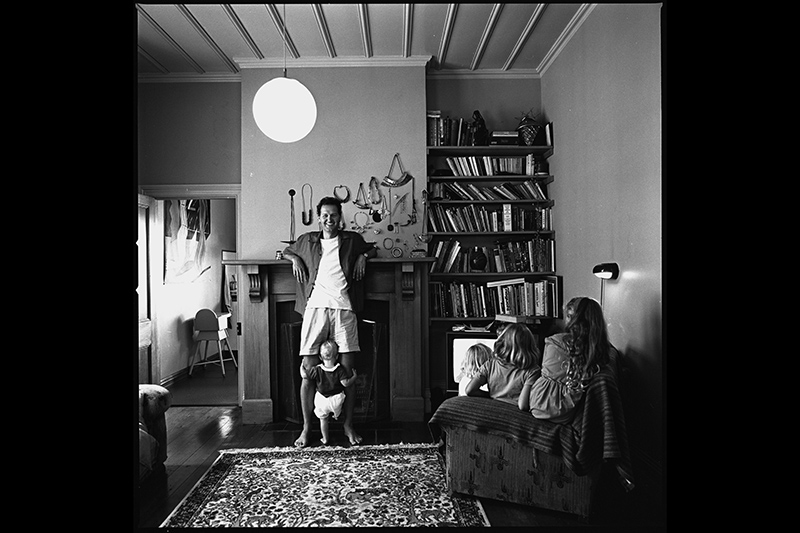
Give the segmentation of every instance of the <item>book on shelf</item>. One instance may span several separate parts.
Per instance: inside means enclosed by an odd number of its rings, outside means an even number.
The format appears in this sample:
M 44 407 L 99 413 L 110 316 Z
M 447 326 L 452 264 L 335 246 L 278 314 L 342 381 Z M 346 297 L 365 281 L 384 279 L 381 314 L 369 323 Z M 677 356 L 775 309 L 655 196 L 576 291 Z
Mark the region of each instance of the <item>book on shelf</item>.
M 536 321 L 534 317 L 526 315 L 515 315 L 497 314 L 494 319 L 499 322 L 501 322 L 531 324 L 535 323 Z

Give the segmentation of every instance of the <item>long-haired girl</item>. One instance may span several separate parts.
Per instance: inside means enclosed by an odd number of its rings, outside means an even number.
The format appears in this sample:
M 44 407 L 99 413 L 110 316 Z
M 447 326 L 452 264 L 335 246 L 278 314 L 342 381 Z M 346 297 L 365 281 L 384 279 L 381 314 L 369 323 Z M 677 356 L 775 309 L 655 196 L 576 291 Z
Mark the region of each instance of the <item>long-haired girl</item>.
M 593 377 L 609 360 L 611 347 L 601 306 L 595 299 L 585 297 L 571 299 L 565 307 L 566 331 L 546 338 L 542 367 L 541 377 L 531 388 L 528 395 L 523 390 L 519 402 L 520 409 L 530 410 L 534 417 L 560 423 L 567 422 L 572 418 L 575 407 Z M 529 398 L 526 403 L 522 396 Z
M 526 325 L 513 323 L 507 326 L 499 336 L 494 345 L 493 357 L 481 366 L 476 375 L 466 387 L 466 395 L 471 396 L 486 396 L 517 405 L 521 391 L 526 385 L 529 389 L 541 373 L 539 352 L 533 335 Z M 480 389 L 485 383 L 488 387 L 488 394 Z

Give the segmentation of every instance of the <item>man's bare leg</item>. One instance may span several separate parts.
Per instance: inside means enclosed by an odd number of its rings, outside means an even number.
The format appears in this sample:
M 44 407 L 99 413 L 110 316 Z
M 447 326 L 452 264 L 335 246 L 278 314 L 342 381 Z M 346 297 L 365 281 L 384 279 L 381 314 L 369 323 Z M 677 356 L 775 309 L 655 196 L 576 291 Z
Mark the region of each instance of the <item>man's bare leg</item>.
M 343 425 L 345 435 L 353 446 L 362 442 L 362 437 L 356 433 L 353 427 L 353 414 L 355 402 L 355 397 L 356 391 L 355 382 L 345 389 L 345 398 L 344 407 L 345 419 Z M 356 352 L 349 352 L 345 353 L 340 353 L 340 362 L 351 374 L 355 364 Z
M 303 416 L 303 428 L 301 434 L 295 442 L 295 447 L 306 447 L 310 442 L 310 435 L 312 423 L 315 417 L 313 412 L 314 406 L 315 383 L 307 378 L 303 378 L 301 383 L 300 390 L 301 409 Z M 314 355 L 303 356 L 302 364 L 308 373 L 315 365 L 320 363 L 319 357 Z

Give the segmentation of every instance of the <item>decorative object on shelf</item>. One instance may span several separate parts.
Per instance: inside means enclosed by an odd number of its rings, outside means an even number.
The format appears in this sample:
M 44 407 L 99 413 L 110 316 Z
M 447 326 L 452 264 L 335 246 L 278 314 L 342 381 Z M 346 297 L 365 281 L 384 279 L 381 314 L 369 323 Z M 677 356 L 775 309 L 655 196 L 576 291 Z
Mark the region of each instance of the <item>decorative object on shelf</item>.
M 485 254 L 479 246 L 473 246 L 470 256 L 470 267 L 472 271 L 484 271 L 487 265 L 488 260 Z
M 541 127 L 538 121 L 538 114 L 533 114 L 533 108 L 530 111 L 521 113 L 523 114 L 519 119 L 519 123 L 517 129 L 519 133 L 519 144 L 525 146 L 533 146 L 536 137 Z
M 484 119 L 478 109 L 473 112 L 473 125 L 474 129 L 473 140 L 473 145 L 478 146 L 485 146 L 489 144 L 489 133 Z
M 313 189 L 309 183 L 304 183 L 301 189 L 302 207 L 303 211 L 301 213 L 302 223 L 307 226 L 311 225 L 313 220 Z M 306 204 L 305 189 L 307 185 L 309 192 L 309 204 L 310 208 L 306 209 Z M 308 213 L 308 217 L 306 219 L 306 213 Z
M 604 300 L 605 284 L 606 280 L 616 280 L 619 275 L 619 264 L 611 262 L 609 263 L 602 263 L 594 266 L 592 271 L 594 275 L 601 279 L 601 298 L 600 300 L 601 308 L 604 307 Z
M 272 18 L 282 26 L 284 49 L 284 55 L 283 76 L 275 78 L 261 86 L 254 98 L 252 106 L 253 115 L 258 128 L 268 137 L 278 142 L 289 143 L 299 141 L 308 135 L 315 125 L 317 114 L 316 102 L 312 94 L 300 81 L 286 77 L 286 49 L 290 44 L 287 39 L 286 20 L 286 9 L 284 4 L 283 9 L 284 13 L 282 22 L 273 5 L 268 4 L 267 8 L 271 11 Z
M 288 193 L 290 197 L 290 239 L 287 241 L 280 241 L 288 244 L 292 244 L 296 242 L 295 237 L 295 216 L 294 197 L 297 192 L 293 189 L 289 189 Z
M 346 203 L 350 200 L 351 194 L 349 187 L 345 185 L 338 185 L 334 187 L 333 192 L 334 197 L 341 201 L 342 203 Z M 345 198 L 340 197 L 338 191 L 343 188 L 346 192 Z

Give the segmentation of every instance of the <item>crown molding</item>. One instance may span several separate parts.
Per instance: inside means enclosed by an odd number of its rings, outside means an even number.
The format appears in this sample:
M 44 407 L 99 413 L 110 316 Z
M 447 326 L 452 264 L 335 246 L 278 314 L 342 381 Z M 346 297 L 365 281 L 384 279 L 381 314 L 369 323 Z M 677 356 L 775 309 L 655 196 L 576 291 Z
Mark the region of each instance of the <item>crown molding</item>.
M 156 184 L 154 185 L 141 185 L 139 194 L 151 197 L 157 199 L 170 199 L 193 198 L 201 199 L 208 198 L 240 198 L 242 186 L 239 184 Z
M 287 69 L 292 68 L 326 68 L 349 67 L 425 67 L 433 56 L 411 56 L 409 57 L 338 57 L 302 58 L 294 60 L 287 60 L 286 65 Z M 283 59 L 232 58 L 241 69 L 271 68 L 282 69 L 284 65 Z
M 582 4 L 545 56 L 537 69 L 542 75 L 549 68 L 589 15 L 595 8 L 598 4 Z
M 184 82 L 188 83 L 203 82 L 230 82 L 241 83 L 241 73 L 214 73 L 198 74 L 178 73 L 156 74 L 151 73 L 147 74 L 138 74 L 138 83 L 180 83 Z
M 541 78 L 541 73 L 536 69 L 515 69 L 511 70 L 495 69 L 482 69 L 478 70 L 462 69 L 447 69 L 442 71 L 432 70 L 428 70 L 425 76 L 429 79 L 536 79 Z

